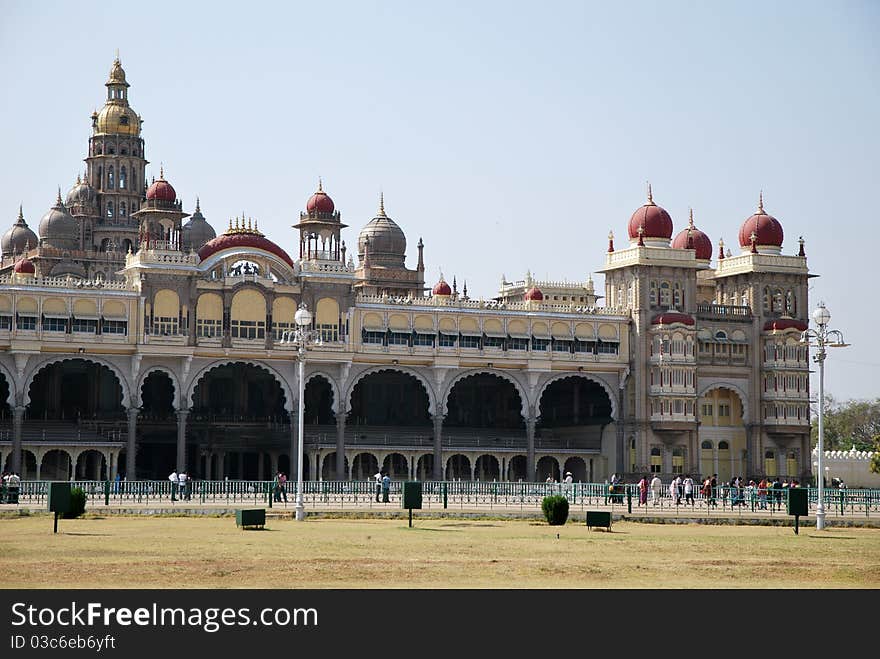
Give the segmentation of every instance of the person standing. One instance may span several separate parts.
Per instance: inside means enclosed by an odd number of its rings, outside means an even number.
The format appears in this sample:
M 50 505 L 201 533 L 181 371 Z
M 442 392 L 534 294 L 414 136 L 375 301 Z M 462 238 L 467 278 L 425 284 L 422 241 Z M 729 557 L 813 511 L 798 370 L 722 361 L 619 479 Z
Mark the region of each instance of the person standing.
M 374 475 L 375 485 L 375 501 L 378 502 L 380 501 L 380 497 L 382 490 L 382 486 L 383 474 L 381 470 Z
M 381 485 L 382 493 L 382 499 L 383 503 L 389 503 L 390 483 L 391 479 L 387 473 L 382 477 Z
M 286 485 L 288 478 L 284 472 L 279 472 L 278 478 L 279 486 L 279 491 L 280 499 L 278 500 L 283 500 L 284 503 L 287 503 L 286 489 Z
M 695 504 L 694 495 L 694 491 L 695 487 L 694 480 L 690 477 L 691 476 L 687 474 L 683 482 L 684 493 L 685 499 L 685 504 L 689 503 L 693 508 Z
M 713 506 L 713 507 L 717 507 L 716 497 L 717 479 L 717 474 L 713 474 L 710 481 L 709 488 L 709 504 Z
M 186 472 L 182 470 L 178 476 L 179 485 L 178 490 L 178 495 L 180 500 L 189 499 L 189 490 L 188 492 L 189 479 Z
M 647 475 L 643 475 L 641 479 L 638 484 L 639 492 L 639 505 L 647 505 L 647 499 L 648 495 L 649 483 Z
M 173 470 L 168 478 L 171 484 L 171 501 L 173 502 L 177 500 L 177 495 L 179 480 L 176 470 Z
M 650 486 L 652 503 L 655 506 L 659 505 L 659 501 L 661 496 L 662 490 L 662 481 L 656 473 L 650 482 Z

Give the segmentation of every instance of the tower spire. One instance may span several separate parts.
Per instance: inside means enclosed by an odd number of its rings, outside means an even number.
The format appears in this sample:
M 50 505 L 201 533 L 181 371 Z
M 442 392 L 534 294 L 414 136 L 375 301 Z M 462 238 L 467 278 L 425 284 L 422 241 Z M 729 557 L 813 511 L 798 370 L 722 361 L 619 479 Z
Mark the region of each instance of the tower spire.
M 647 200 L 649 205 L 654 205 L 654 204 L 652 193 L 652 187 L 650 183 L 651 182 L 647 182 Z
M 763 194 L 762 189 L 759 193 L 758 215 L 759 214 L 765 214 L 765 211 L 763 205 Z
M 386 215 L 384 205 L 384 192 L 380 190 L 380 201 L 379 216 L 382 217 L 386 217 Z

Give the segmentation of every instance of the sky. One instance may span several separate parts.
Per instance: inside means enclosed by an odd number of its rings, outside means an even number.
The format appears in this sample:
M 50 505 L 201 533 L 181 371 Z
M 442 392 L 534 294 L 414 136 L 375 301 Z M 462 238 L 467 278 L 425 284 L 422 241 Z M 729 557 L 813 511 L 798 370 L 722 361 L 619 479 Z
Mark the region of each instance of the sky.
M 646 181 L 652 184 L 654 200 L 672 215 L 676 233 L 685 227 L 692 207 L 696 226 L 737 253 L 736 234 L 763 192 L 765 209 L 785 227 L 784 254 L 795 254 L 802 235 L 811 272 L 810 307 L 823 299 L 851 347 L 832 351 L 825 365 L 825 391 L 842 400 L 879 397 L 880 358 L 869 334 L 880 324 L 880 304 L 873 290 L 878 250 L 874 243 L 880 145 L 880 3 L 872 1 L 598 2 L 389 1 L 118 3 L 88 10 L 82 3 L 0 0 L 0 227 L 14 223 L 20 203 L 31 228 L 84 168 L 92 111 L 104 105 L 105 84 L 117 49 L 128 77 L 130 105 L 142 116 L 149 175 L 158 177 L 160 165 L 190 213 L 198 195 L 205 218 L 221 233 L 236 214 L 256 218 L 263 233 L 292 253 L 297 253 L 294 224 L 320 179 L 348 226 L 342 236 L 353 253 L 360 229 L 376 214 L 381 192 L 387 213 L 407 234 L 407 266 L 415 267 L 419 237 L 425 244 L 426 284 L 454 278 L 474 298 L 495 296 L 502 276 L 583 282 L 591 275 L 600 290 L 609 229 L 624 246 L 628 217 L 646 200 Z

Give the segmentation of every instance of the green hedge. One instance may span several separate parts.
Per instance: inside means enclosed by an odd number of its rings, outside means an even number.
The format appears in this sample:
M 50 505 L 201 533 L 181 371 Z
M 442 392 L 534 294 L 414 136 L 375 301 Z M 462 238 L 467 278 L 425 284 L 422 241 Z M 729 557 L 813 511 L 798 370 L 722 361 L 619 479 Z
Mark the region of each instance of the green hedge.
M 87 498 L 84 490 L 79 487 L 71 488 L 70 501 L 70 510 L 62 515 L 64 519 L 72 519 L 83 515 L 85 511 Z
M 569 503 L 566 497 L 559 495 L 552 495 L 544 497 L 542 501 L 542 510 L 549 525 L 563 525 L 566 523 L 569 511 Z

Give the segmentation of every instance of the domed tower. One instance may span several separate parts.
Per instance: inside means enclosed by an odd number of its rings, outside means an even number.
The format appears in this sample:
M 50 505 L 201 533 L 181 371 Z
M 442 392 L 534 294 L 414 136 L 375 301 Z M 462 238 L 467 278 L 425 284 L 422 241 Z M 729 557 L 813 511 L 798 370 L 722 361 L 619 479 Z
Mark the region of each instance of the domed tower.
M 355 285 L 361 292 L 368 294 L 384 294 L 410 297 L 415 296 L 421 297 L 425 291 L 424 280 L 423 242 L 419 239 L 418 248 L 418 264 L 415 270 L 408 270 L 405 265 L 406 239 L 400 227 L 386 214 L 384 206 L 384 195 L 380 195 L 380 207 L 378 213 L 360 232 L 358 238 L 358 252 L 359 264 L 356 274 L 358 281 Z
M 84 180 L 77 176 L 76 182 L 65 197 L 65 205 L 72 216 L 77 220 L 79 229 L 79 249 L 86 251 L 92 249 L 92 234 L 95 222 L 99 220 L 100 213 L 98 205 L 97 191 L 89 184 L 88 177 Z
M 28 227 L 23 216 L 23 211 L 20 205 L 18 217 L 15 223 L 5 232 L 0 240 L 0 252 L 2 252 L 3 266 L 15 255 L 21 254 L 28 250 L 36 247 L 38 243 L 37 235 Z
M 342 229 L 348 227 L 341 222 L 341 216 L 332 199 L 323 190 L 321 181 L 319 180 L 317 191 L 307 200 L 305 212 L 300 212 L 300 222 L 292 227 L 300 230 L 299 260 L 311 261 L 316 260 L 345 262 L 345 247 L 340 235 Z
M 82 245 L 84 249 L 100 249 L 109 245 L 137 244 L 138 221 L 131 215 L 141 207 L 145 182 L 145 168 L 148 162 L 144 156 L 144 143 L 141 137 L 142 119 L 129 104 L 128 97 L 129 84 L 118 56 L 114 61 L 107 82 L 107 99 L 102 109 L 92 114 L 92 135 L 89 141 L 89 153 L 87 159 L 87 182 L 96 192 L 96 215 L 94 221 L 87 221 L 83 235 L 91 235 L 91 244 Z
M 195 210 L 190 219 L 182 228 L 182 247 L 183 251 L 197 251 L 208 242 L 216 237 L 216 232 L 201 213 L 199 199 L 197 198 Z
M 78 249 L 79 243 L 79 229 L 76 219 L 72 217 L 63 203 L 59 189 L 55 205 L 41 218 L 38 229 L 40 247 L 50 248 L 64 252 Z
M 160 168 L 160 178 L 153 181 L 147 190 L 142 207 L 131 216 L 139 223 L 136 248 L 146 247 L 150 249 L 161 249 L 177 251 L 182 249 L 182 232 L 181 219 L 190 216 L 182 211 L 182 204 L 178 199 L 174 187 L 164 179 L 164 170 Z

